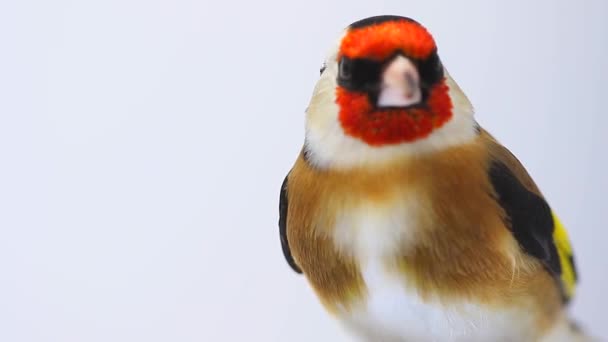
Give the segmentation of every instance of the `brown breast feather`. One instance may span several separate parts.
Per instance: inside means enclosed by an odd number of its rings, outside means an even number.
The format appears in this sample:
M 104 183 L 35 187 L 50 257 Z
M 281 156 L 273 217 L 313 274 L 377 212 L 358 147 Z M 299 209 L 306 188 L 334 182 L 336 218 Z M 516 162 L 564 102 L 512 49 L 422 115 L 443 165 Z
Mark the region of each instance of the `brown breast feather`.
M 549 314 L 556 311 L 559 296 L 551 279 L 535 260 L 520 252 L 516 242 L 505 225 L 505 214 L 497 203 L 487 172 L 492 158 L 498 158 L 508 165 L 527 188 L 538 193 L 538 189 L 516 158 L 483 130 L 474 143 L 406 161 L 397 161 L 375 170 L 357 169 L 347 171 L 323 170 L 311 166 L 301 154 L 289 176 L 288 185 L 289 208 L 287 221 L 289 242 L 293 256 L 326 307 L 333 312 L 338 305 L 347 307 L 357 298 L 365 297 L 365 286 L 356 260 L 338 251 L 332 238 L 332 230 L 338 213 L 362 200 L 385 201 L 402 191 L 415 189 L 425 219 L 420 220 L 415 247 L 404 248 L 402 254 L 387 262 L 403 275 L 405 282 L 417 288 L 423 297 L 438 296 L 445 300 L 471 299 L 491 305 L 519 304 L 530 309 L 540 307 L 542 312 Z

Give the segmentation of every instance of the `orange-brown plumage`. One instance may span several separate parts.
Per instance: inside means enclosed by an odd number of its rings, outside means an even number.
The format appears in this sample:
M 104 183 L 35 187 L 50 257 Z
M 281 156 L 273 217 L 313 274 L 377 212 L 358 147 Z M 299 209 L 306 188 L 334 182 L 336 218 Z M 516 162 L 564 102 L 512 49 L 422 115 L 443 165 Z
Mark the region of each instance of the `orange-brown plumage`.
M 518 252 L 517 243 L 507 227 L 502 209 L 496 202 L 487 174 L 491 159 L 498 159 L 508 164 L 533 191 L 539 191 L 519 162 L 505 149 L 485 132 L 470 144 L 445 150 L 433 155 L 396 161 L 374 170 L 365 168 L 343 171 L 314 169 L 301 154 L 290 174 L 288 182 L 289 195 L 288 237 L 293 255 L 327 308 L 333 312 L 338 305 L 349 307 L 354 296 L 365 296 L 365 288 L 356 262 L 338 251 L 332 239 L 335 215 L 361 201 L 372 201 L 380 205 L 414 192 L 427 219 L 419 222 L 416 246 L 400 255 L 384 260 L 423 296 L 438 296 L 444 301 L 468 299 L 495 306 L 514 305 L 541 311 L 537 316 L 539 325 L 546 326 L 555 318 L 562 301 L 553 280 L 537 261 Z

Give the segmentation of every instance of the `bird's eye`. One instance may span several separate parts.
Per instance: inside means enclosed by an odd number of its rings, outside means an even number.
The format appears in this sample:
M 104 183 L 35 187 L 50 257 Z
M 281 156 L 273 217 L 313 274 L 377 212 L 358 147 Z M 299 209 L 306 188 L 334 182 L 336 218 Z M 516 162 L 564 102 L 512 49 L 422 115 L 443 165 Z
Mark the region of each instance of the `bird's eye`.
M 344 57 L 340 60 L 339 69 L 339 77 L 343 80 L 350 80 L 352 77 L 352 62 L 349 58 Z
M 326 68 L 326 63 L 323 63 L 320 69 L 320 74 L 322 75 Z

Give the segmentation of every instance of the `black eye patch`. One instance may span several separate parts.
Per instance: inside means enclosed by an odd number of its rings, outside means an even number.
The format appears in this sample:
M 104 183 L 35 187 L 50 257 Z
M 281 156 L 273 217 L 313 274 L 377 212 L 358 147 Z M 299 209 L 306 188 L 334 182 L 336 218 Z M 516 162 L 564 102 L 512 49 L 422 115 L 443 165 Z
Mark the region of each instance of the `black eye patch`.
M 346 57 L 342 57 L 339 63 L 338 84 L 344 88 L 353 91 L 367 92 L 374 91 L 379 87 L 381 74 L 383 66 L 382 63 L 367 59 L 353 59 Z
M 433 51 L 430 56 L 422 60 L 415 60 L 415 63 L 419 72 L 421 81 L 421 87 L 425 90 L 429 88 L 444 78 L 444 71 L 443 66 L 440 60 L 436 51 Z
M 394 56 L 384 61 L 380 62 L 368 59 L 359 58 L 353 59 L 343 56 L 339 62 L 339 71 L 337 81 L 340 86 L 348 90 L 358 92 L 367 92 L 370 97 L 375 98 L 380 90 L 382 72 L 385 66 L 393 60 Z M 430 56 L 424 59 L 412 59 L 419 73 L 421 82 L 420 87 L 421 87 L 423 100 L 427 98 L 430 88 L 444 78 L 444 72 L 442 64 L 435 50 Z M 398 52 L 395 56 L 402 54 Z

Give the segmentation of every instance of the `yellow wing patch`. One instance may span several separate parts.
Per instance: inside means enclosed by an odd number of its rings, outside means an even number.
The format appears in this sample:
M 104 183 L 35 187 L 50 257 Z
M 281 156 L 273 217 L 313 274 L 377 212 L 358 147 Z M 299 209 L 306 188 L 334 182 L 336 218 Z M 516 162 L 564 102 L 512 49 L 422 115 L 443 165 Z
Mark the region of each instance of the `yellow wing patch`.
M 576 271 L 573 258 L 573 252 L 571 244 L 568 237 L 567 231 L 555 213 L 552 212 L 555 227 L 553 237 L 559 255 L 562 272 L 561 279 L 566 295 L 569 299 L 574 296 L 577 279 Z

